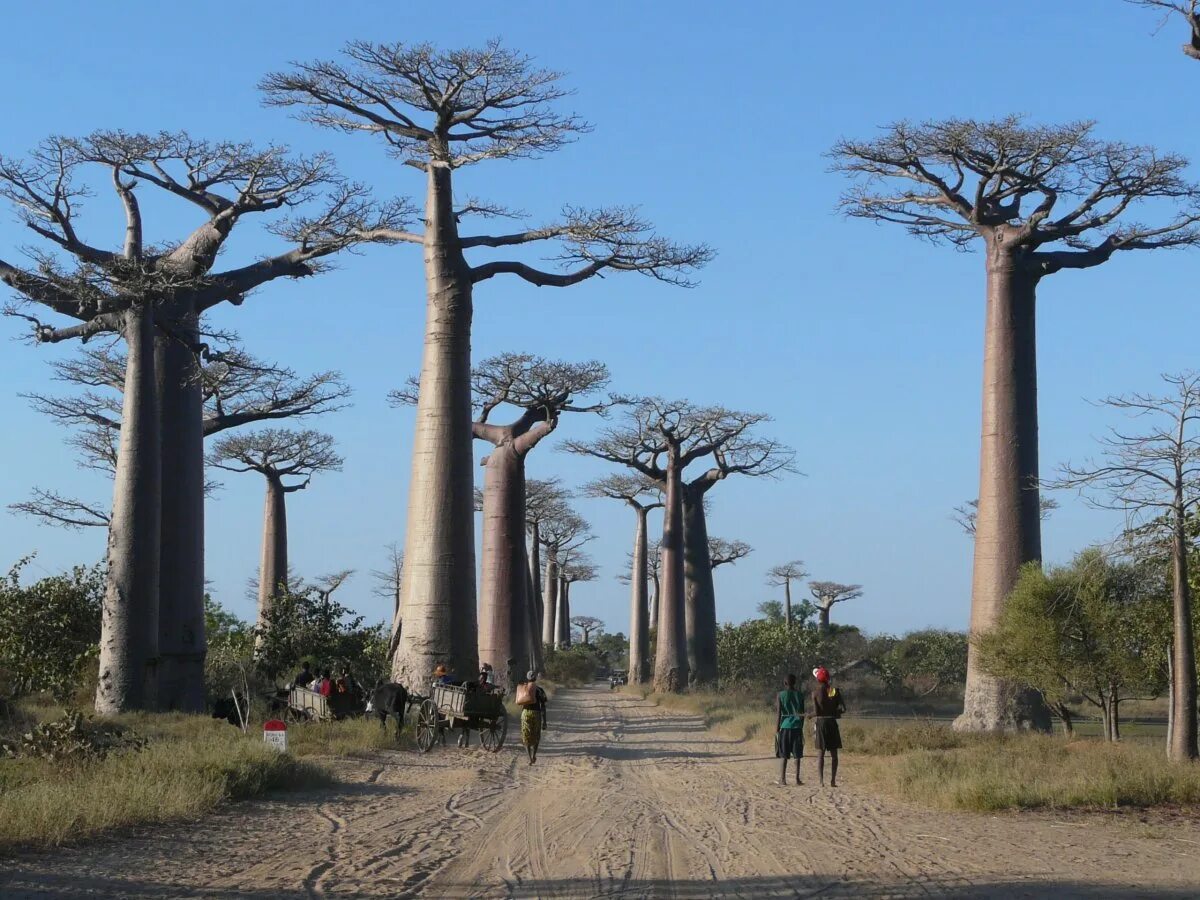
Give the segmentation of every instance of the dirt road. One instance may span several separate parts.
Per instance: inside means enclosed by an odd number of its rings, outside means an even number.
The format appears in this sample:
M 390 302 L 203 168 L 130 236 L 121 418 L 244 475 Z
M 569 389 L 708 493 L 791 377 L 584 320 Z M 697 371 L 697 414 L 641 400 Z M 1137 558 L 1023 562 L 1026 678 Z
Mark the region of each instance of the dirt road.
M 1200 897 L 1200 827 L 1182 824 L 1153 836 L 1126 825 L 1056 821 L 1044 816 L 989 816 L 926 812 L 884 800 L 855 787 L 855 761 L 845 760 L 838 790 L 776 785 L 776 759 L 753 754 L 758 748 L 713 734 L 696 718 L 665 713 L 647 702 L 603 688 L 561 692 L 551 706 L 551 724 L 537 765 L 528 766 L 518 744 L 495 755 L 449 747 L 428 754 L 395 753 L 372 763 L 348 762 L 338 789 L 234 806 L 197 825 L 145 830 L 47 855 L 0 861 L 0 897 L 206 897 L 317 898 L 343 896 L 461 898 L 522 897 L 570 898 L 999 897 Z

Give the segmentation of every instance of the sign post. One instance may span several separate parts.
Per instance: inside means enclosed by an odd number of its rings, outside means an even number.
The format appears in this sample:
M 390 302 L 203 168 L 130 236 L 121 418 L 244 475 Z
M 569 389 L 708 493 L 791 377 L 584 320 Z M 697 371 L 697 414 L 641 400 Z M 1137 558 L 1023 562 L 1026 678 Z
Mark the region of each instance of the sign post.
M 277 719 L 272 719 L 265 722 L 263 727 L 264 731 L 264 740 L 265 744 L 281 752 L 287 752 L 287 727 L 284 721 Z

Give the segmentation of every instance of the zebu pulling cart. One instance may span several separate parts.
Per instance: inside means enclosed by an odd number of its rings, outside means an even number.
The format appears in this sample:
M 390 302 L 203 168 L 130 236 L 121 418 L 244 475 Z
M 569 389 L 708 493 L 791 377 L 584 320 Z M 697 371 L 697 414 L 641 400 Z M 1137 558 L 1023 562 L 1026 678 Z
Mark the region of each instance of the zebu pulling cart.
M 483 749 L 497 753 L 504 744 L 507 731 L 507 716 L 502 693 L 484 688 L 478 684 L 452 685 L 434 683 L 431 687 L 431 696 L 423 700 L 419 708 L 416 726 L 416 739 L 419 750 L 424 753 L 429 751 L 446 730 L 464 726 L 478 731 Z

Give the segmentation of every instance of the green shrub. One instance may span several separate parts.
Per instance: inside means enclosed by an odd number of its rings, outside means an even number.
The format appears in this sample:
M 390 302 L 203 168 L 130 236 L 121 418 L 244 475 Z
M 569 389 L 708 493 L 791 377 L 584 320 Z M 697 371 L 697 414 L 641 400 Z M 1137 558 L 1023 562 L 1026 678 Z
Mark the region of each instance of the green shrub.
M 144 748 L 146 741 L 135 733 L 111 723 L 98 723 L 77 712 L 67 712 L 59 719 L 35 724 L 27 731 L 22 731 L 15 740 L 0 742 L 0 754 L 9 758 L 39 758 L 57 762 L 102 759 L 114 752 L 137 751 Z
M 16 563 L 10 571 L 6 582 L 0 584 L 0 686 L 10 696 L 19 696 L 37 691 L 47 691 L 60 703 L 68 700 L 82 679 L 84 670 L 95 664 L 98 648 L 104 576 L 102 567 L 76 567 L 70 572 L 41 579 L 26 587 L 20 584 L 21 573 L 33 557 L 28 557 Z
M 560 650 L 548 650 L 545 655 L 544 670 L 546 677 L 558 684 L 565 686 L 579 686 L 593 680 L 601 661 L 593 648 L 583 645 L 574 645 L 569 648 Z

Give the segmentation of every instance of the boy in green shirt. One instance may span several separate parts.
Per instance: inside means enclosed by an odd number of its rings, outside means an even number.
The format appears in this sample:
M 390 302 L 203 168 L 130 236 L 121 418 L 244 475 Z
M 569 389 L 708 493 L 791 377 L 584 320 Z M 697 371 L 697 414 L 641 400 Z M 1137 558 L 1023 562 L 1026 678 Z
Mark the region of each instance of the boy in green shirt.
M 796 758 L 796 785 L 802 784 L 800 768 L 803 755 L 804 698 L 802 693 L 796 689 L 796 675 L 789 673 L 785 679 L 785 689 L 779 692 L 776 699 L 778 743 L 782 759 L 781 784 L 787 784 L 787 770 L 789 758 Z

